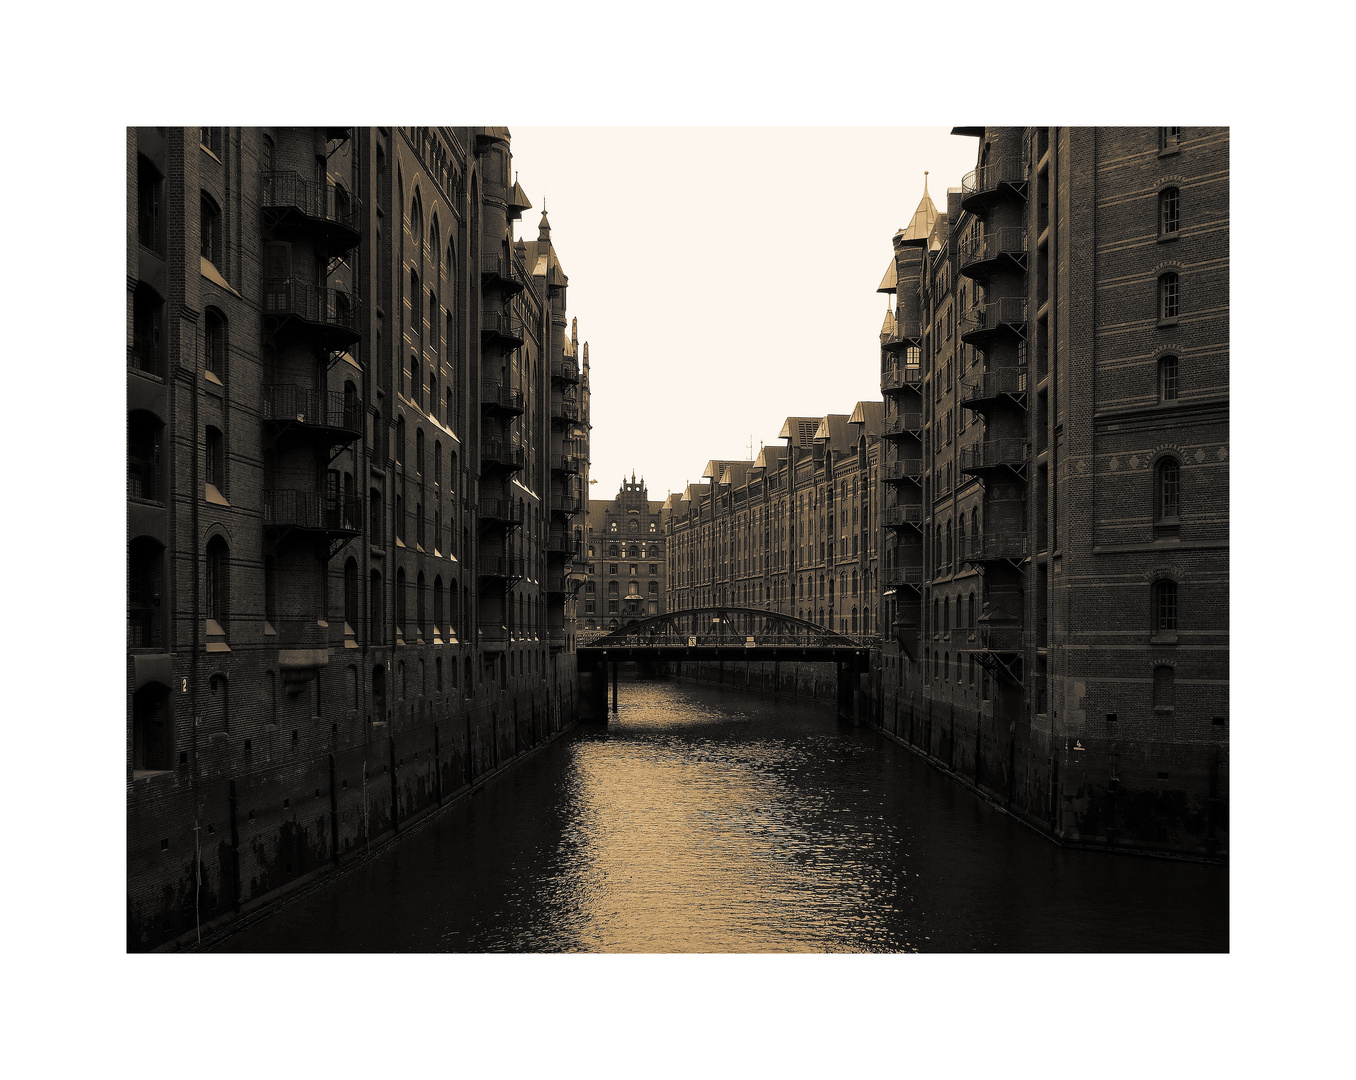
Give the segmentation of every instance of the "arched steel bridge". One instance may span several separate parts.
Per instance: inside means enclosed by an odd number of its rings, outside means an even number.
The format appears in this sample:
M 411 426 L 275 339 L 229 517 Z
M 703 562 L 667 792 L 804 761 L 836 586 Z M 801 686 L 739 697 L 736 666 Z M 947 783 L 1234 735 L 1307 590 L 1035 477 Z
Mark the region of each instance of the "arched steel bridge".
M 644 618 L 577 647 L 579 669 L 592 669 L 604 663 L 628 660 L 743 660 L 836 662 L 858 672 L 869 670 L 870 643 L 825 628 L 790 615 L 761 608 L 718 606 L 685 609 Z

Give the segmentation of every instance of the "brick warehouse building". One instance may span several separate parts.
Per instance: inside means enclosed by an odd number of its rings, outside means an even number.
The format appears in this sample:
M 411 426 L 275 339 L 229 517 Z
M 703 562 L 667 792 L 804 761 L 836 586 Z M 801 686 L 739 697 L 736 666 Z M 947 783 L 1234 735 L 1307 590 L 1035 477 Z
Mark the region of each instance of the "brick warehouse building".
M 607 632 L 637 620 L 666 612 L 667 546 L 667 512 L 664 501 L 651 500 L 643 478 L 638 481 L 633 473 L 629 482 L 624 479 L 614 500 L 589 500 L 587 522 L 587 576 L 580 619 L 581 630 Z
M 979 138 L 977 166 L 938 214 L 926 194 L 909 226 L 898 234 L 883 290 L 898 295 L 882 336 L 881 369 L 885 402 L 884 598 L 892 632 L 883 650 L 880 694 L 882 727 L 1063 841 L 1211 857 L 1227 855 L 1228 731 L 1228 130 L 1223 128 L 958 128 L 956 134 Z
M 720 605 L 759 607 L 792 615 L 844 633 L 871 636 L 879 633 L 878 536 L 875 513 L 882 410 L 881 402 L 859 402 L 851 414 L 787 418 L 780 432 L 785 446 L 764 446 L 754 461 L 709 461 L 702 475 L 709 483 L 669 496 L 668 605 L 670 611 Z
M 185 941 L 393 832 L 574 721 L 576 559 L 588 453 L 587 390 L 565 322 L 567 281 L 543 213 L 536 241 L 513 241 L 512 225 L 531 206 L 512 174 L 508 131 L 502 128 L 128 129 L 128 941 L 133 950 Z

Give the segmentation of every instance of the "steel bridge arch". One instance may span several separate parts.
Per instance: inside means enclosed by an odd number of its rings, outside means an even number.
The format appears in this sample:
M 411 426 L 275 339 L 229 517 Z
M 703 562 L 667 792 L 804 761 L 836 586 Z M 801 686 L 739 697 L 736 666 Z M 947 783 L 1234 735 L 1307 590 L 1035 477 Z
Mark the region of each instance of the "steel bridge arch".
M 758 608 L 730 605 L 714 605 L 663 613 L 641 619 L 588 642 L 588 648 L 603 648 L 610 645 L 637 644 L 647 638 L 691 636 L 708 639 L 712 636 L 730 641 L 752 636 L 755 642 L 772 640 L 821 646 L 861 647 L 861 643 L 852 637 L 789 614 Z M 743 616 L 760 621 L 762 629 L 749 635 L 735 624 L 734 616 Z

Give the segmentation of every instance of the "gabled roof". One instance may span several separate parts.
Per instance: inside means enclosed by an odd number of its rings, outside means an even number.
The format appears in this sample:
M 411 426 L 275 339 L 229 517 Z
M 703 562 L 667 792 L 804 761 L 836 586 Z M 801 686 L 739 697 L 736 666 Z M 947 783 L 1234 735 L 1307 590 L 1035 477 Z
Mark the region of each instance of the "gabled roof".
M 880 400 L 866 400 L 857 402 L 853 412 L 849 419 L 849 423 L 856 425 L 863 425 L 862 430 L 869 438 L 880 434 L 883 420 L 884 402 Z
M 739 464 L 752 465 L 752 461 L 718 460 L 709 460 L 702 474 L 703 478 L 720 483 L 727 482 L 722 478 L 728 466 Z
M 779 467 L 788 452 L 785 446 L 772 445 L 761 448 L 753 467 L 766 469 Z
M 821 418 L 815 417 L 787 417 L 777 438 L 793 440 L 791 445 L 801 448 L 809 448 L 812 443 Z
M 738 486 L 743 485 L 747 479 L 750 471 L 755 463 L 751 461 L 727 462 L 720 478 L 720 483 Z
M 827 441 L 839 448 L 846 447 L 849 443 L 851 436 L 847 429 L 849 418 L 848 414 L 828 414 L 822 418 L 814 435 L 814 441 Z

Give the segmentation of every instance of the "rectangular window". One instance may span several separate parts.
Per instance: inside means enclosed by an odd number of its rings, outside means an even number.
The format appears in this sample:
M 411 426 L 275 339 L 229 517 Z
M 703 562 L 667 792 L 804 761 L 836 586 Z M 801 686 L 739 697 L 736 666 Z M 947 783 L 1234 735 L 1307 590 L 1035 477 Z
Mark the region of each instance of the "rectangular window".
M 616 613 L 619 609 L 619 600 L 608 600 L 608 609 L 609 613 Z

